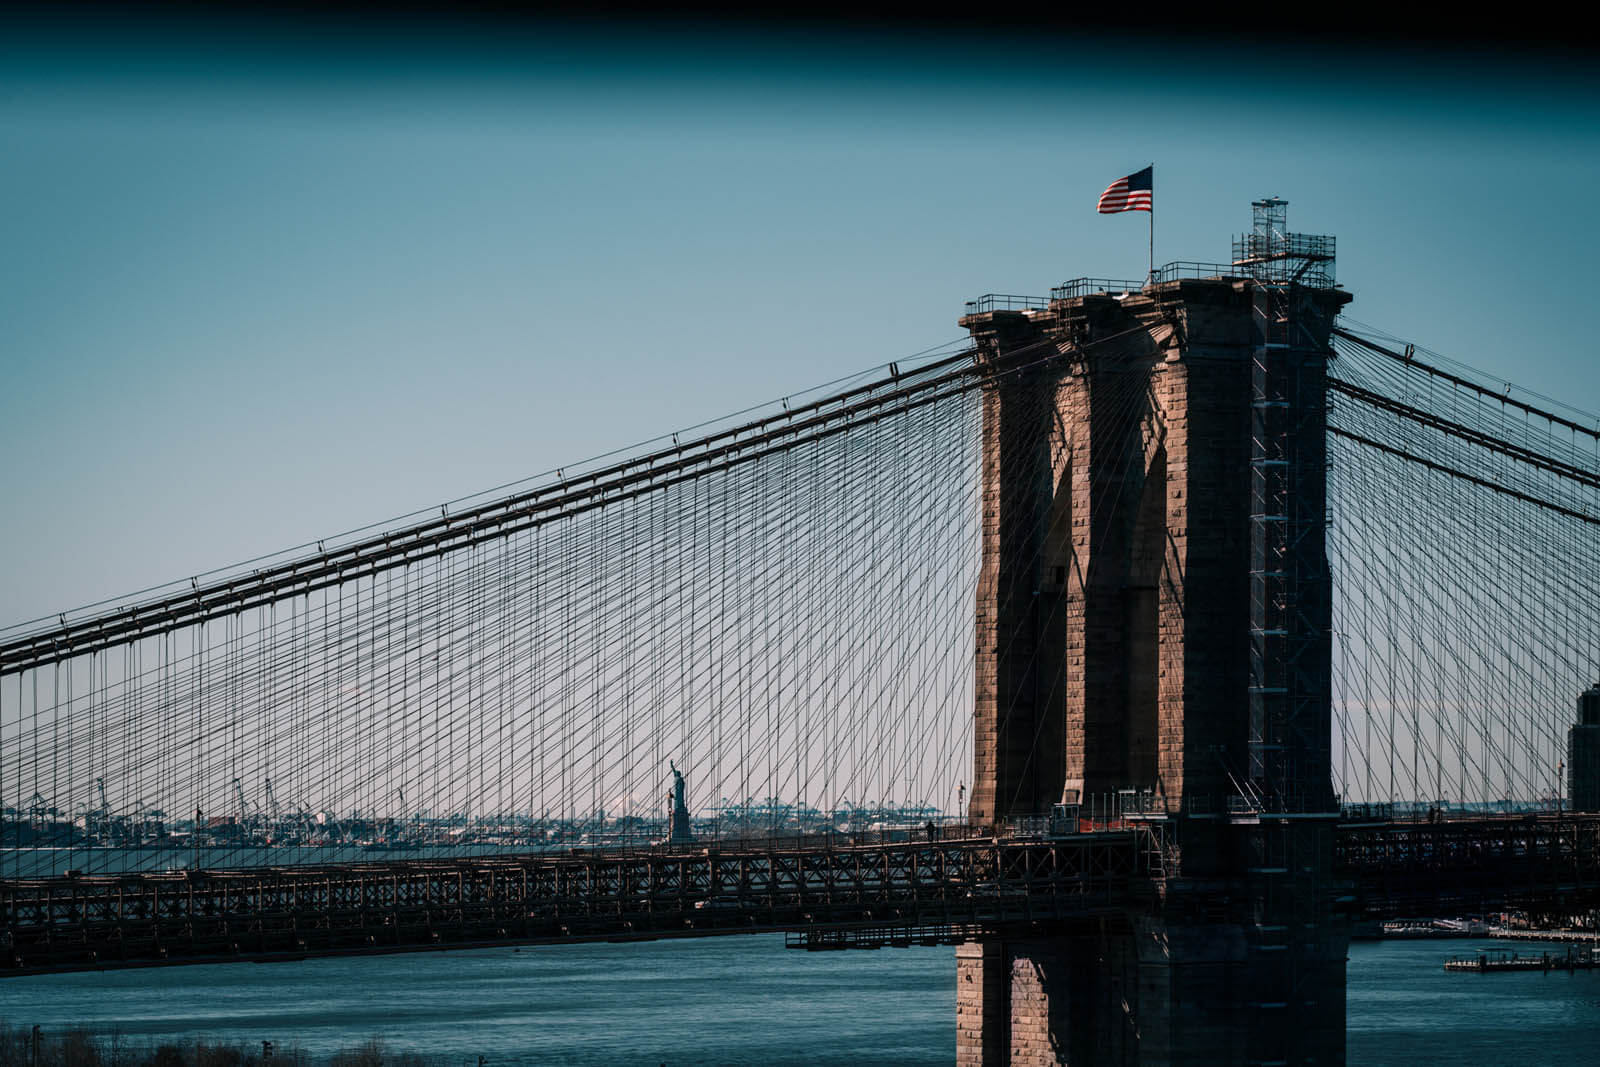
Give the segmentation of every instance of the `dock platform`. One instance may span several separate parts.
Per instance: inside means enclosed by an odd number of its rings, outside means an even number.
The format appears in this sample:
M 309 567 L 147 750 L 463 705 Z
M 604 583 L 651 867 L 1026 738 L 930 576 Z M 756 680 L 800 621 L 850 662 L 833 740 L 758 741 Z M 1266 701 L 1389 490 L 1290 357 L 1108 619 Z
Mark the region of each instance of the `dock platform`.
M 1574 971 L 1600 969 L 1600 951 L 1593 949 L 1569 949 L 1564 953 L 1545 952 L 1538 955 L 1524 955 L 1514 952 L 1502 952 L 1498 953 L 1480 952 L 1473 956 L 1453 956 L 1444 963 L 1444 970 L 1481 973 Z

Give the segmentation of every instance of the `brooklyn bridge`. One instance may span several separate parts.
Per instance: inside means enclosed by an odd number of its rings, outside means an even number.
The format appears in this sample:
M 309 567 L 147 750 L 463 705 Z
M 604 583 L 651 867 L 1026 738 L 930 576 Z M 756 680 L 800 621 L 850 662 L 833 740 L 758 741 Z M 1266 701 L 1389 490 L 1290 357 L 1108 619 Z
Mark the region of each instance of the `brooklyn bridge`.
M 483 946 L 784 932 L 797 949 L 955 944 L 959 1062 L 1343 1063 L 1345 952 L 1354 925 L 1387 918 L 1520 912 L 1536 923 L 1584 920 L 1600 900 L 1600 702 L 1600 424 L 1516 395 L 1501 382 L 1348 316 L 1331 237 L 1289 232 L 1284 200 L 1265 199 L 1224 262 L 1170 262 L 1138 280 L 1076 278 L 1040 297 L 989 294 L 965 306 L 963 340 L 723 420 L 442 508 L 0 631 L 0 974 Z

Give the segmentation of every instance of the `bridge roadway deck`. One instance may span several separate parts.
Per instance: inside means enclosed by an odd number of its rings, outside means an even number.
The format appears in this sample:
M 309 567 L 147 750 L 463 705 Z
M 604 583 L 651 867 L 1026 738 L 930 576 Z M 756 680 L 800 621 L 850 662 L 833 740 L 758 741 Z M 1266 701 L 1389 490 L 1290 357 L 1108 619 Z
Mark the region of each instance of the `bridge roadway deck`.
M 1396 820 L 1340 823 L 1336 837 L 1335 874 L 1353 880 L 1356 917 L 1374 919 L 1463 915 L 1510 909 L 1526 911 L 1534 918 L 1563 919 L 1600 907 L 1600 814 L 1549 813 L 1448 818 L 1437 822 Z
M 1041 922 L 1114 912 L 1143 870 L 1137 832 L 1131 829 L 1052 840 L 1007 840 L 988 836 L 854 845 L 814 839 L 371 864 L 0 881 L 0 974 L 231 959 L 268 960 L 309 956 L 499 944 L 641 939 L 768 931 L 897 927 L 934 939 L 970 936 L 972 931 L 1015 922 Z
M 290 959 L 316 955 L 602 940 L 616 941 L 774 931 L 799 932 L 811 945 L 950 942 L 993 931 L 1114 917 L 1162 892 L 1158 825 L 1145 824 L 1051 838 L 975 836 L 854 844 L 823 837 L 333 866 L 261 868 L 0 881 L 0 975 L 191 962 Z M 1600 906 L 1600 816 L 1546 815 L 1447 820 L 1343 822 L 1338 826 L 1333 884 L 1353 919 L 1466 914 L 1511 907 L 1562 918 Z

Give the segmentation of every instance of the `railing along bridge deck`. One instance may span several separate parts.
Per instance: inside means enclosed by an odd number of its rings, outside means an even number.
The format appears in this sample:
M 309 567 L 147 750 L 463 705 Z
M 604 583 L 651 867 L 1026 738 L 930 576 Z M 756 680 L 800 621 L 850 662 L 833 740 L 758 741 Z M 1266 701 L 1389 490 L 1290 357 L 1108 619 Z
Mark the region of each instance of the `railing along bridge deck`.
M 52 878 L 0 884 L 0 918 L 5 930 L 0 970 L 9 973 L 226 959 L 267 959 L 496 944 L 614 940 L 891 926 L 935 939 L 963 938 L 976 929 L 1112 913 L 1134 879 L 1145 873 L 1134 830 L 1016 841 L 985 836 L 856 844 L 820 839 L 584 851 L 452 860 Z
M 805 948 L 950 943 L 1015 928 L 1111 920 L 1147 893 L 1161 891 L 1159 822 L 1067 835 L 994 836 L 965 833 L 863 843 L 828 836 L 367 864 L 59 877 L 0 884 L 0 974 L 234 960 L 285 960 L 310 956 L 604 940 L 619 941 L 784 931 Z M 1335 892 L 1352 920 L 1518 908 L 1538 915 L 1567 916 L 1600 905 L 1600 815 L 1544 814 L 1421 820 L 1344 821 L 1335 834 Z

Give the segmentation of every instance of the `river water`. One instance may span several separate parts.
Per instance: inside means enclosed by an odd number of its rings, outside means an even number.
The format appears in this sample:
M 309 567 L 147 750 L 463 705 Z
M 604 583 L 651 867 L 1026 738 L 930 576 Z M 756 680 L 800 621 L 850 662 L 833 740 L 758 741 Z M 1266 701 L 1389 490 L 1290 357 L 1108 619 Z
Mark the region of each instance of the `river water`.
M 784 950 L 782 937 L 750 936 L 687 941 L 424 953 L 283 963 L 205 965 L 0 980 L 0 1017 L 10 1025 L 118 1031 L 140 1044 L 194 1036 L 253 1045 L 266 1039 L 320 1056 L 379 1037 L 395 1050 L 411 1050 L 458 1064 L 615 1064 L 951 1064 L 954 1057 L 954 950 L 950 948 L 887 949 L 874 952 L 812 953 Z M 1446 974 L 1443 959 L 1484 949 L 1536 953 L 1547 946 L 1484 940 L 1355 942 L 1349 961 L 1349 1064 L 1594 1063 L 1594 1030 L 1600 1026 L 1600 972 L 1533 974 Z

